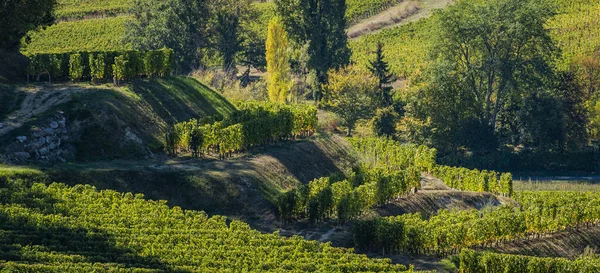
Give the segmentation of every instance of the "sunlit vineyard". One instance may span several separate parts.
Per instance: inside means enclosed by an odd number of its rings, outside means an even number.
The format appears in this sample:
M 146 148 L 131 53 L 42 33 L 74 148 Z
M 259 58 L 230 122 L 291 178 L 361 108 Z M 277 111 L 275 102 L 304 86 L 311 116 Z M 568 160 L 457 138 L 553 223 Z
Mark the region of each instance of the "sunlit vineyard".
M 598 226 L 600 219 L 600 194 L 596 192 L 522 192 L 516 193 L 515 199 L 521 206 L 505 205 L 500 207 L 481 210 L 457 211 L 442 210 L 427 220 L 419 214 L 406 214 L 394 217 L 378 218 L 359 222 L 354 231 L 355 244 L 364 249 L 381 250 L 388 252 L 405 252 L 415 254 L 435 254 L 440 255 L 457 254 L 462 248 L 476 246 L 490 246 L 497 243 L 519 239 L 536 238 L 549 233 L 587 226 Z
M 594 0 L 556 0 L 560 13 L 549 23 L 549 27 L 553 30 L 553 36 L 560 46 L 563 52 L 563 57 L 559 64 L 564 68 L 575 60 L 581 56 L 590 56 L 595 51 L 600 49 L 600 1 Z
M 337 248 L 314 241 L 307 241 L 299 237 L 283 238 L 276 234 L 263 234 L 250 228 L 247 224 L 237 221 L 228 222 L 225 217 L 217 216 L 210 217 L 203 212 L 185 211 L 178 207 L 169 207 L 165 201 L 146 201 L 142 194 L 121 193 L 114 191 L 97 191 L 94 187 L 81 185 L 71 187 L 61 184 L 43 185 L 20 180 L 4 179 L 0 189 L 0 253 L 0 269 L 4 272 L 31 272 L 35 271 L 56 272 L 91 272 L 95 270 L 115 272 L 269 272 L 381 272 L 401 272 L 407 269 L 401 265 L 392 265 L 388 259 L 369 259 L 364 255 L 354 254 L 352 250 Z
M 581 257 L 576 260 L 570 260 L 563 258 L 551 258 L 501 254 L 488 252 L 483 253 L 464 249 L 460 255 L 460 272 L 465 273 L 495 273 L 499 272 L 510 273 L 544 273 L 549 272 L 572 273 L 595 273 L 600 271 L 600 257 L 596 256 Z
M 355 40 L 350 41 L 350 46 L 353 52 L 352 60 L 358 64 L 364 66 L 368 65 L 369 61 L 373 60 L 378 41 L 384 43 L 384 54 L 392 72 L 403 77 L 407 77 L 428 66 L 429 52 L 432 47 L 433 36 L 432 32 L 435 26 L 435 18 L 433 18 L 422 19 L 416 22 L 389 29 L 385 29 L 375 34 L 367 35 Z
M 350 24 L 358 22 L 359 20 L 367 18 L 375 15 L 391 7 L 396 4 L 403 2 L 405 0 L 346 0 L 347 6 L 346 16 Z
M 114 51 L 131 50 L 131 46 L 122 43 L 122 38 L 125 31 L 125 23 L 130 17 L 123 17 L 103 18 L 69 22 L 62 22 L 51 26 L 46 29 L 39 32 L 33 32 L 30 34 L 31 38 L 31 43 L 24 45 L 21 51 L 25 54 L 54 53 L 65 53 L 86 51 L 89 52 Z
M 80 19 L 89 16 L 107 16 L 116 15 L 127 12 L 131 6 L 133 2 L 132 0 L 58 0 L 58 7 L 56 13 L 56 15 L 59 20 L 72 19 Z

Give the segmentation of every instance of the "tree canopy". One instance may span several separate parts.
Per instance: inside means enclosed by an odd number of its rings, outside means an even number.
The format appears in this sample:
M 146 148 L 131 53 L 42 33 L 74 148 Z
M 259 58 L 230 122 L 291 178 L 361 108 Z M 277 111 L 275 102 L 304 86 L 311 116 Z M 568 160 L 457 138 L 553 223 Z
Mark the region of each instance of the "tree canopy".
M 21 39 L 26 36 L 28 32 L 35 29 L 53 24 L 55 22 L 54 11 L 56 4 L 56 0 L 3 0 L 0 4 L 0 25 L 2 30 L 0 32 L 0 48 L 11 50 L 17 48 L 20 44 Z
M 308 52 L 310 56 L 309 64 L 309 68 L 316 71 L 317 76 L 320 83 L 326 83 L 329 69 L 338 68 L 348 65 L 351 53 L 347 44 L 347 37 L 345 29 L 347 25 L 345 14 L 346 10 L 346 0 L 276 0 L 277 10 L 282 19 L 291 38 L 301 45 L 307 43 L 309 44 Z M 315 99 L 319 100 L 322 95 L 318 91 Z

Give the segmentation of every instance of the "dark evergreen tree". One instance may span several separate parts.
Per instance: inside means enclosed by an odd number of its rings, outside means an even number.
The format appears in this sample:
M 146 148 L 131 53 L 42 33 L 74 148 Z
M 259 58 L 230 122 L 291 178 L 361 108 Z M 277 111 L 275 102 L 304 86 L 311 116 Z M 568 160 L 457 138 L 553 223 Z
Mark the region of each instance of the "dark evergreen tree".
M 393 102 L 392 99 L 392 88 L 391 84 L 393 80 L 393 75 L 394 74 L 390 73 L 389 64 L 385 61 L 385 57 L 383 53 L 383 45 L 380 41 L 377 45 L 376 57 L 374 61 L 370 61 L 369 69 L 374 76 L 378 79 L 378 94 L 377 94 L 379 106 L 383 108 L 391 106 Z
M 217 47 L 223 58 L 223 68 L 228 72 L 234 74 L 236 73 L 235 58 L 237 53 L 242 50 L 242 40 L 239 34 L 240 22 L 240 18 L 235 13 L 231 13 L 221 9 L 217 15 L 216 33 Z
M 276 0 L 277 12 L 281 16 L 289 35 L 298 44 L 309 44 L 308 52 L 310 56 L 309 64 L 309 69 L 314 70 L 320 83 L 324 84 L 328 82 L 328 70 L 343 67 L 349 63 L 351 52 L 347 45 L 347 35 L 345 30 L 347 23 L 345 15 L 346 9 L 346 0 Z M 315 95 L 315 100 L 320 100 L 322 97 L 322 90 L 316 90 Z

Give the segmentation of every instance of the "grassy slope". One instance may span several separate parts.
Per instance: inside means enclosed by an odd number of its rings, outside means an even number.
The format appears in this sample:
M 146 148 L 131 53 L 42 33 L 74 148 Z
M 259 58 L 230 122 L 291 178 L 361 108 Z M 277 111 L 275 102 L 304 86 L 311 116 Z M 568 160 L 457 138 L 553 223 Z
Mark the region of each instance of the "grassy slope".
M 210 214 L 217 214 L 247 221 L 254 227 L 264 231 L 272 231 L 277 229 L 274 202 L 279 193 L 317 178 L 346 170 L 356 164 L 357 160 L 349 145 L 341 137 L 322 136 L 301 141 L 260 148 L 233 160 L 220 161 L 214 160 L 168 160 L 164 159 L 104 161 L 87 163 L 70 163 L 48 167 L 0 167 L 0 178 L 8 172 L 14 173 L 17 171 L 31 179 L 43 182 L 59 181 L 71 185 L 84 183 L 93 185 L 101 189 L 112 189 L 121 192 L 143 193 L 150 200 L 167 200 L 170 205 L 176 205 L 186 209 L 203 210 Z
M 152 150 L 161 150 L 166 129 L 174 123 L 216 114 L 226 115 L 235 111 L 235 107 L 224 98 L 194 79 L 185 77 L 171 77 L 159 79 L 134 81 L 125 88 L 98 89 L 80 94 L 66 107 L 67 116 L 72 122 L 77 121 L 92 122 L 92 126 L 83 131 L 78 146 L 78 158 L 92 159 L 100 157 L 111 158 L 127 156 L 130 151 L 121 149 L 118 144 L 127 129 L 131 130 Z
M 52 115 L 58 111 L 64 111 L 74 134 L 79 158 L 87 160 L 132 157 L 148 154 L 147 149 L 138 145 L 121 145 L 128 131 L 134 133 L 149 150 L 154 151 L 162 149 L 166 129 L 174 123 L 216 114 L 225 115 L 235 111 L 235 107 L 224 98 L 194 79 L 186 77 L 169 77 L 158 79 L 133 81 L 125 87 L 116 88 L 111 85 L 101 86 L 87 86 L 82 90 L 82 86 L 65 84 L 61 85 L 60 89 L 72 89 L 70 102 L 49 107 L 47 111 L 34 117 L 20 128 L 0 137 L 0 143 L 9 144 L 17 135 L 29 135 L 32 128 L 39 125 L 39 121 L 43 122 L 46 116 Z M 54 92 L 54 89 L 41 87 L 40 92 Z

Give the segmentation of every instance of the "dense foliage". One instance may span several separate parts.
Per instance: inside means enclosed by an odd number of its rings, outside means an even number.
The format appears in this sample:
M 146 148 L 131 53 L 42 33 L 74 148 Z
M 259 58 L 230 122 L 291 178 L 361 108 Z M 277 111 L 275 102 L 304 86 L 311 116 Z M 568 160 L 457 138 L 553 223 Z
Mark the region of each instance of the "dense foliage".
M 151 51 L 132 51 L 110 52 L 87 52 L 55 54 L 34 54 L 29 56 L 30 60 L 28 70 L 28 74 L 37 76 L 38 80 L 40 75 L 48 75 L 52 78 L 59 79 L 69 79 L 76 81 L 84 78 L 96 80 L 116 78 L 118 80 L 124 80 L 142 76 L 152 77 L 155 76 L 166 76 L 170 75 L 173 69 L 173 51 L 169 49 L 162 49 Z
M 292 40 L 301 45 L 308 44 L 307 52 L 309 56 L 308 69 L 315 71 L 319 84 L 324 84 L 328 82 L 328 74 L 331 69 L 335 69 L 348 65 L 351 53 L 348 47 L 346 31 L 347 23 L 345 15 L 347 6 L 345 0 L 275 0 L 277 11 L 281 17 Z M 315 95 L 315 100 L 321 100 L 322 95 L 318 89 Z
M 355 66 L 350 66 L 337 70 L 331 70 L 328 75 L 329 82 L 325 87 L 322 105 L 328 110 L 338 115 L 342 122 L 342 125 L 347 127 L 347 136 L 350 136 L 357 122 L 362 119 L 369 118 L 375 111 L 376 101 L 377 79 Z
M 106 18 L 101 18 L 68 22 L 60 22 L 41 31 L 29 33 L 31 41 L 23 46 L 21 51 L 26 55 L 35 54 L 65 53 L 76 52 L 107 51 L 113 51 L 128 50 L 132 49 L 131 45 L 122 42 L 123 35 L 125 31 L 125 23 L 132 18 L 123 15 L 122 17 Z
M 365 256 L 354 254 L 352 250 L 337 248 L 314 241 L 307 241 L 299 237 L 283 238 L 276 234 L 263 234 L 238 221 L 229 221 L 223 216 L 208 216 L 203 212 L 182 210 L 181 208 L 168 206 L 165 201 L 147 201 L 142 194 L 121 193 L 114 191 L 99 191 L 91 186 L 78 185 L 74 187 L 58 184 L 47 185 L 32 182 L 27 179 L 13 179 L 4 176 L 0 188 L 0 257 L 0 270 L 10 272 L 91 272 L 95 271 L 126 272 L 231 272 L 235 271 L 262 272 L 279 272 L 283 271 L 300 272 L 401 272 L 407 269 L 401 265 L 393 265 L 387 259 L 369 259 Z
M 0 6 L 0 26 L 2 26 L 2 31 L 0 31 L 0 49 L 6 49 L 10 50 L 17 49 L 20 43 L 22 37 L 26 36 L 28 32 L 43 27 L 53 24 L 55 20 L 54 15 L 54 11 L 56 4 L 56 0 L 3 0 Z
M 200 120 L 195 119 L 174 125 L 174 130 L 166 135 L 166 150 L 171 154 L 190 151 L 197 155 L 204 153 L 213 153 L 223 157 L 227 156 L 254 146 L 275 142 L 286 139 L 309 135 L 315 132 L 317 124 L 317 109 L 311 106 L 299 105 L 286 105 L 274 103 L 251 103 L 242 103 L 238 104 L 239 111 L 225 118 L 213 117 Z
M 461 190 L 479 192 L 491 192 L 497 194 L 502 194 L 506 196 L 511 196 L 513 193 L 513 181 L 511 173 L 504 173 L 500 174 L 496 172 L 484 170 L 480 171 L 476 169 L 473 170 L 465 168 L 444 166 L 437 166 L 432 173 L 443 181 L 447 185 L 452 188 Z
M 490 1 L 466 0 L 435 13 L 429 18 L 392 28 L 351 41 L 352 60 L 367 68 L 378 43 L 383 42 L 386 46 L 383 51 L 389 61 L 391 71 L 407 80 L 399 93 L 406 110 L 400 122 L 398 137 L 436 147 L 444 157 L 462 149 L 471 151 L 476 162 L 481 156 L 514 158 L 508 167 L 507 161 L 498 160 L 493 164 L 480 164 L 481 168 L 521 169 L 516 161 L 532 166 L 526 158 L 541 151 L 572 157 L 569 152 L 581 153 L 585 146 L 597 139 L 598 96 L 592 94 L 600 85 L 600 68 L 596 51 L 600 45 L 597 40 L 599 2 L 583 0 L 562 1 Z M 523 146 L 532 149 L 519 152 L 494 153 L 505 147 Z M 519 35 L 524 35 L 517 46 L 511 46 Z M 519 56 L 520 61 L 509 56 Z M 514 54 L 517 49 L 521 54 Z
M 199 51 L 206 43 L 206 18 L 209 13 L 204 1 L 187 0 L 150 1 L 146 0 L 133 0 L 133 4 L 131 12 L 131 20 L 127 21 L 125 30 L 120 33 L 126 43 L 132 45 L 134 49 L 143 50 L 155 50 L 165 47 L 174 49 L 174 58 L 177 71 L 185 72 L 192 68 L 198 67 L 200 59 Z
M 465 249 L 460 254 L 460 273 L 494 273 L 498 272 L 511 273 L 589 273 L 600 271 L 600 259 L 597 257 L 582 257 L 576 260 L 570 260 L 563 258 L 548 258 L 513 255 L 501 254 L 486 252 L 479 252 Z
M 520 192 L 515 194 L 515 199 L 521 206 L 504 205 L 500 207 L 481 210 L 455 211 L 443 210 L 426 220 L 419 214 L 407 214 L 394 217 L 377 218 L 358 222 L 355 227 L 354 234 L 355 242 L 360 248 L 388 252 L 406 252 L 416 254 L 435 254 L 442 255 L 455 254 L 463 248 L 474 246 L 488 246 L 513 240 L 536 237 L 553 232 L 584 226 L 597 226 L 600 222 L 600 194 L 596 192 L 565 192 L 559 191 L 545 192 Z
M 415 168 L 403 170 L 388 170 L 379 168 L 375 169 L 364 166 L 355 170 L 345 180 L 337 181 L 332 178 L 324 178 L 313 180 L 308 184 L 282 194 L 279 198 L 278 203 L 279 214 L 282 221 L 286 222 L 291 220 L 308 218 L 313 223 L 326 219 L 335 218 L 341 223 L 357 218 L 376 205 L 383 205 L 407 193 L 412 189 L 420 188 L 420 172 Z

